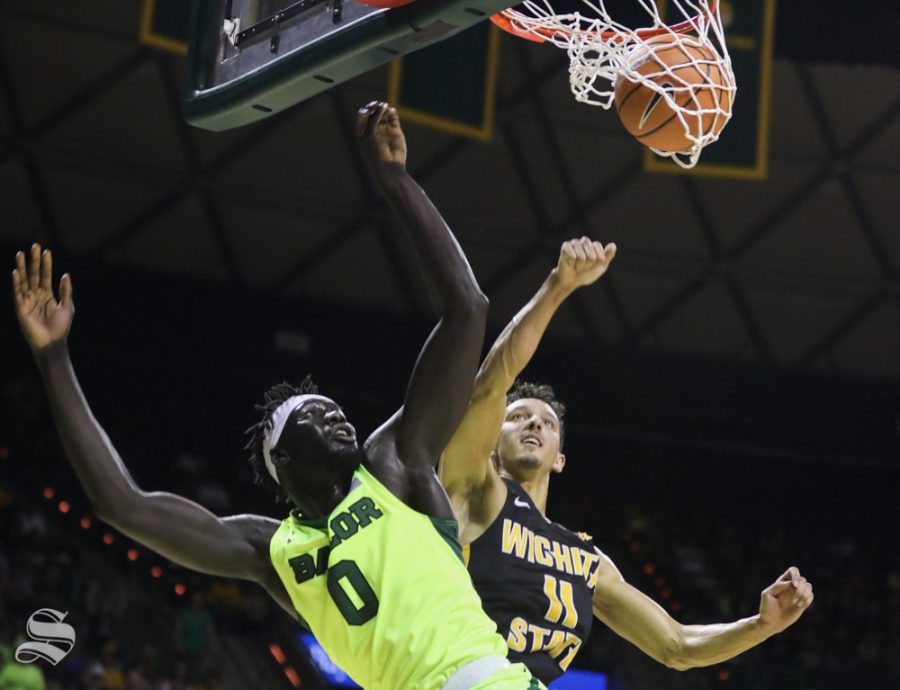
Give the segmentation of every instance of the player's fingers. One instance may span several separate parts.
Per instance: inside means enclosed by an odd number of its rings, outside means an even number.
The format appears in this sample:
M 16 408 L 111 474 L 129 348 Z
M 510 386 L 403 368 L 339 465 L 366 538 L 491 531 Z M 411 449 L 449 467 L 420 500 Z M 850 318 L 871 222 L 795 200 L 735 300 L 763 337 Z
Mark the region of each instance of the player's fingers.
M 790 581 L 778 581 L 766 589 L 765 592 L 766 593 L 773 596 L 777 596 L 783 592 L 787 591 L 793 587 L 793 583 Z
M 12 282 L 12 288 L 14 300 L 18 305 L 21 301 L 23 296 L 23 291 L 21 285 L 21 280 L 20 275 L 17 269 L 13 269 L 11 276 Z
M 614 243 L 608 243 L 604 249 L 604 254 L 606 258 L 607 262 L 611 262 L 615 256 L 617 251 L 617 245 Z
M 587 260 L 592 263 L 596 261 L 602 255 L 597 252 L 595 247 L 594 242 L 587 238 L 582 238 L 582 246 L 584 249 Z
M 794 599 L 794 605 L 800 607 L 805 605 L 807 600 L 811 595 L 812 589 L 810 583 L 805 583 L 797 589 L 797 594 Z
M 27 274 L 25 268 L 24 253 L 20 251 L 16 256 L 16 266 L 13 272 L 13 284 L 17 300 L 24 298 L 28 289 L 27 284 Z
M 73 290 L 70 274 L 66 273 L 61 277 L 59 289 L 60 293 L 60 301 L 63 307 L 68 308 L 72 306 Z
M 373 114 L 377 112 L 379 103 L 376 101 L 372 101 L 358 111 L 356 128 L 357 136 L 362 137 L 369 135 L 374 124 L 372 118 Z
M 385 117 L 385 121 L 391 126 L 395 126 L 399 124 L 399 115 L 395 107 L 388 105 L 386 111 Z
M 27 275 L 25 257 L 25 253 L 22 251 L 18 251 L 15 257 L 16 269 L 23 281 L 26 279 Z
M 36 243 L 32 245 L 31 250 L 30 263 L 28 275 L 29 279 L 29 288 L 35 290 L 39 288 L 41 256 L 41 247 Z
M 581 268 L 583 264 L 586 260 L 586 254 L 582 242 L 578 241 L 573 242 L 573 247 L 576 257 L 576 268 Z
M 780 576 L 779 580 L 790 581 L 796 579 L 799 575 L 799 571 L 795 566 L 791 566 Z
M 45 249 L 42 254 L 40 287 L 48 291 L 52 291 L 52 253 L 50 249 Z

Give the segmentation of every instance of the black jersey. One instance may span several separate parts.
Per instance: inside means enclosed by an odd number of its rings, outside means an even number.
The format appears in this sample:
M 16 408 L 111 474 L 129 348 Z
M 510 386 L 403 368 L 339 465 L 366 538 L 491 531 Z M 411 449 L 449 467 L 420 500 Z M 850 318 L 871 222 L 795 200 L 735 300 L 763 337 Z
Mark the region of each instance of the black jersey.
M 592 598 L 601 562 L 598 552 L 588 536 L 574 533 L 562 526 L 548 521 L 535 506 L 526 492 L 514 482 L 504 479 L 508 491 L 506 500 L 497 518 L 482 535 L 465 549 L 469 571 L 484 608 L 506 640 L 511 661 L 524 663 L 538 679 L 547 685 L 566 670 L 592 628 Z

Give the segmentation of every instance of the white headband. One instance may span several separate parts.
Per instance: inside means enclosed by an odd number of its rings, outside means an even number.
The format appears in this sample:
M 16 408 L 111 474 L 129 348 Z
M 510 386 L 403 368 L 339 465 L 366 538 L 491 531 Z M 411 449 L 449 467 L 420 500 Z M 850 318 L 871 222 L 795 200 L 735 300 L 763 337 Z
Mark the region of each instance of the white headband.
M 265 434 L 263 440 L 263 454 L 267 470 L 274 481 L 280 485 L 274 464 L 271 458 L 271 449 L 276 446 L 291 414 L 294 410 L 308 395 L 300 395 L 298 396 L 293 396 L 280 405 L 274 412 L 271 418 L 271 428 Z

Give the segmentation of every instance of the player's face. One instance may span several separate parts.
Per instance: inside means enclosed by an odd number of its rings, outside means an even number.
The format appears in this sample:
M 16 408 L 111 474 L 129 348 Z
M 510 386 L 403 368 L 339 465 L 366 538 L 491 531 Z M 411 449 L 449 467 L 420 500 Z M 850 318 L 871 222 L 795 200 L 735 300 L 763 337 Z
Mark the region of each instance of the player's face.
M 560 462 L 560 421 L 551 406 L 539 399 L 520 399 L 507 407 L 496 450 L 501 467 L 514 477 L 524 479 L 523 473 L 532 476 L 539 473 L 552 471 Z
M 358 443 L 355 429 L 347 420 L 342 409 L 332 399 L 318 395 L 307 395 L 301 400 L 291 413 L 276 447 L 272 449 L 273 458 L 286 455 L 285 460 L 305 471 L 328 470 L 323 464 L 331 465 L 336 470 L 354 469 L 346 465 L 359 463 Z

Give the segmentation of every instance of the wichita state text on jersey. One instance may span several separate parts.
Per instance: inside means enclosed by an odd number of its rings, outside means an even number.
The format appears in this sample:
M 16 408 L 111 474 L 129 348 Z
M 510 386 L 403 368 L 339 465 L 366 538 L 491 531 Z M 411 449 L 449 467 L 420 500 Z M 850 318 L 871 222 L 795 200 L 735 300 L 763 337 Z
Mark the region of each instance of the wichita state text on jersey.
M 510 661 L 525 663 L 536 677 L 547 685 L 566 670 L 590 632 L 592 624 L 592 599 L 601 566 L 600 556 L 592 543 L 560 525 L 546 521 L 525 492 L 513 482 L 504 479 L 508 492 L 506 501 L 497 518 L 485 532 L 468 547 L 468 568 L 485 610 L 497 624 L 498 630 L 507 640 Z

